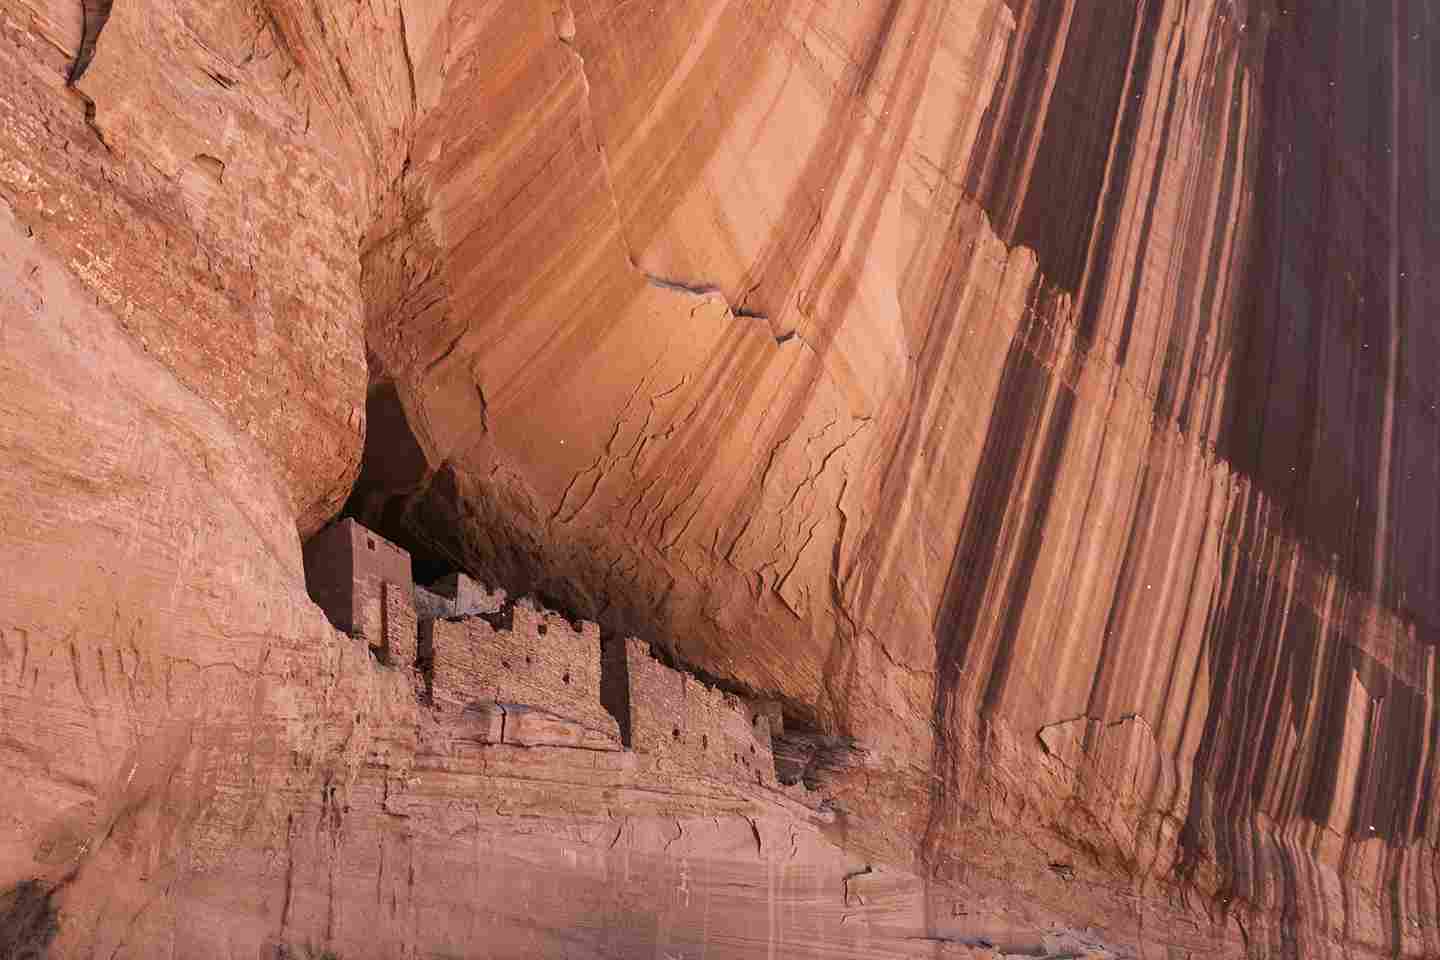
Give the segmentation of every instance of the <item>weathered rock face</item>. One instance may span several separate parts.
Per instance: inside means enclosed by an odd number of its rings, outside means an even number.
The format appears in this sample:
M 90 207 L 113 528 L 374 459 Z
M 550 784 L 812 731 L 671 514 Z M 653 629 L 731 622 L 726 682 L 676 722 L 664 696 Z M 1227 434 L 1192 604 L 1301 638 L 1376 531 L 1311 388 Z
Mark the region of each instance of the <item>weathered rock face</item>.
M 9 0 L 0 9 L 0 547 L 0 761 L 20 788 L 0 808 L 0 947 L 49 938 L 57 955 L 271 955 L 313 944 L 350 956 L 649 954 L 967 955 L 966 942 L 1065 950 L 1049 922 L 1099 927 L 1112 947 L 1260 956 L 1423 955 L 1437 952 L 1435 631 L 1440 628 L 1440 396 L 1430 197 L 1435 179 L 1436 12 L 1414 0 L 948 0 L 446 4 L 395 0 L 358 6 Z M 804 768 L 821 744 L 854 743 L 823 764 L 827 816 L 776 793 L 648 767 L 639 753 L 477 739 L 464 720 L 421 704 L 414 681 L 333 629 L 307 598 L 299 542 L 342 507 L 414 552 L 422 581 L 455 567 L 653 644 L 713 679 L 778 700 L 804 733 L 776 750 Z

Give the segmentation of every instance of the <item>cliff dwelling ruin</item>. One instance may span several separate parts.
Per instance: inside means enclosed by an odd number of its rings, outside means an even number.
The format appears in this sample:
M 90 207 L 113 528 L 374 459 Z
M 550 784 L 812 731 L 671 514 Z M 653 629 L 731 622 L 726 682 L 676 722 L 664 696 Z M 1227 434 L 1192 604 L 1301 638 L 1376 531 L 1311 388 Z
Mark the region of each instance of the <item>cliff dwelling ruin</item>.
M 426 587 L 413 583 L 409 553 L 350 517 L 324 527 L 304 544 L 304 565 L 310 594 L 336 627 L 364 644 L 377 660 L 397 670 L 417 673 L 416 693 L 433 709 L 464 716 L 476 742 L 524 746 L 563 746 L 596 750 L 632 750 L 665 770 L 705 777 L 739 779 L 779 788 L 773 738 L 785 739 L 784 717 L 777 703 L 751 701 L 661 663 L 643 639 L 603 637 L 597 623 L 572 621 L 527 599 L 512 600 L 457 571 L 446 575 Z M 779 764 L 786 785 L 817 786 L 803 761 Z M 785 753 L 803 752 L 808 738 L 801 732 Z

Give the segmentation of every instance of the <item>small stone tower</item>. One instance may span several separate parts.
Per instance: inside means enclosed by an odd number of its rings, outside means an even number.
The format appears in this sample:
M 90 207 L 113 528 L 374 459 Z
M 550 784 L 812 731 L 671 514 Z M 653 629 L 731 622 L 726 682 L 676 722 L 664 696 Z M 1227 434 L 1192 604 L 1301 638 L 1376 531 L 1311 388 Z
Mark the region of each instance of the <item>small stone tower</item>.
M 308 592 L 336 627 L 368 642 L 389 664 L 412 667 L 415 660 L 416 626 L 410 553 L 348 517 L 326 527 L 304 543 L 303 554 Z

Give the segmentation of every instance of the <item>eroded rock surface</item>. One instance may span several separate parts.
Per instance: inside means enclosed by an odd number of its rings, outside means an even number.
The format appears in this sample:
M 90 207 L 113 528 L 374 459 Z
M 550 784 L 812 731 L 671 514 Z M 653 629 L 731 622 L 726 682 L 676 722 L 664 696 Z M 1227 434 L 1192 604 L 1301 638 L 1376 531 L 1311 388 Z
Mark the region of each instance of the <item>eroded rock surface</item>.
M 0 766 L 15 787 L 0 806 L 0 944 L 70 956 L 449 956 L 489 949 L 505 956 L 914 955 L 1426 956 L 1437 952 L 1435 631 L 1440 623 L 1440 400 L 1431 265 L 1437 14 L 1419 0 L 922 0 L 299 4 L 2 0 L 0 45 Z M 595 715 L 576 727 L 551 704 L 435 705 L 407 665 L 417 650 L 339 633 L 307 596 L 300 542 L 343 508 L 413 552 L 423 584 L 454 568 L 651 646 L 671 665 L 779 706 L 790 739 L 774 741 L 784 775 L 813 787 L 808 806 L 780 785 L 657 767 Z M 382 595 L 377 628 L 417 610 Z

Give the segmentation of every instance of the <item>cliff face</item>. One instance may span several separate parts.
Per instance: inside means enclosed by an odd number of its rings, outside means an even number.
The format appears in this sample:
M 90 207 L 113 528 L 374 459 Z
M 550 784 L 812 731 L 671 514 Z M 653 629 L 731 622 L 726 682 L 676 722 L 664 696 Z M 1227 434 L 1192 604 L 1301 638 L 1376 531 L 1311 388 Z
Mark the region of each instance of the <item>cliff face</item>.
M 359 6 L 6 0 L 0 8 L 0 556 L 0 762 L 18 789 L 0 807 L 0 946 L 48 940 L 55 955 L 277 955 L 329 945 L 345 957 L 556 954 L 925 955 L 976 948 L 1170 950 L 1173 956 L 1421 956 L 1437 952 L 1435 631 L 1440 628 L 1440 403 L 1432 278 L 1438 14 L 1408 0 L 948 0 L 450 4 L 392 0 Z M 479 749 L 398 670 L 376 664 L 308 601 L 299 542 L 342 509 L 413 551 L 422 580 L 457 567 L 628 636 L 729 687 L 778 700 L 792 725 L 856 739 L 865 757 L 824 777 L 825 809 L 557 747 Z

